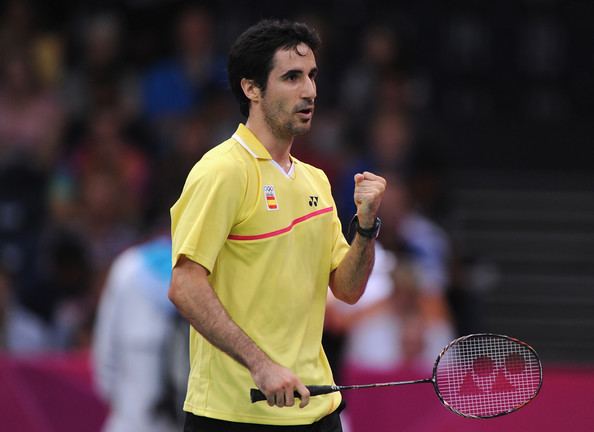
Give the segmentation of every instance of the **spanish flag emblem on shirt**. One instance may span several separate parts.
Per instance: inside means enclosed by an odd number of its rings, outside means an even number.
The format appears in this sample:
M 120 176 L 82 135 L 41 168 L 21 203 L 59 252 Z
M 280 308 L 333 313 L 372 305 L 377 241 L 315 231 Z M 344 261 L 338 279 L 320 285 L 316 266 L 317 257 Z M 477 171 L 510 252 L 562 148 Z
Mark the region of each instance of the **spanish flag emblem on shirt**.
M 268 210 L 278 210 L 278 205 L 274 187 L 273 185 L 265 185 L 264 188 L 264 194 L 265 198 L 266 206 Z

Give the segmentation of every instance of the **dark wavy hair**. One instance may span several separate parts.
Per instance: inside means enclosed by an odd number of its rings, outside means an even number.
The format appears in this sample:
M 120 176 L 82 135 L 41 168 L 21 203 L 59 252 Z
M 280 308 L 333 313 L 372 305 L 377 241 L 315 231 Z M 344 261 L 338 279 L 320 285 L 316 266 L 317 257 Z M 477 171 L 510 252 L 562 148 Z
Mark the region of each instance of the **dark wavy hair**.
M 284 20 L 262 20 L 248 29 L 240 35 L 231 48 L 228 60 L 228 78 L 231 90 L 238 101 L 241 113 L 245 116 L 249 115 L 250 101 L 245 95 L 240 84 L 243 78 L 253 80 L 262 91 L 266 90 L 267 79 L 273 67 L 273 57 L 278 49 L 291 49 L 303 42 L 316 52 L 321 43 L 318 33 L 305 24 Z

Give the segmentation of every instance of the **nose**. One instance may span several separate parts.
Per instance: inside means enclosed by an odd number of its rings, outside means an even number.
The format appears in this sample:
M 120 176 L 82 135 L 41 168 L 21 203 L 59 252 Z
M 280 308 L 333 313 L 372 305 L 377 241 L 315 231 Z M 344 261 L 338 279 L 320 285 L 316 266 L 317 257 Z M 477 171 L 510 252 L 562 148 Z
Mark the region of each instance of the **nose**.
M 302 97 L 306 99 L 309 99 L 313 101 L 316 98 L 317 94 L 317 90 L 315 80 L 309 77 L 306 77 L 304 85 Z

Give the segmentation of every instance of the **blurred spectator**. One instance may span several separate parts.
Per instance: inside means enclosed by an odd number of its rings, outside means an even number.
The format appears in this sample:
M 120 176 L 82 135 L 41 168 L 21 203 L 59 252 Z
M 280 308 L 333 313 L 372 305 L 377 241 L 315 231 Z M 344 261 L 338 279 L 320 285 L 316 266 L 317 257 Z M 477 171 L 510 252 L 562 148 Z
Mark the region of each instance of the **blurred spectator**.
M 74 233 L 59 229 L 50 229 L 41 236 L 35 258 L 29 260 L 26 269 L 30 276 L 16 278 L 21 274 L 4 271 L 0 276 L 2 288 L 6 291 L 1 295 L 3 302 L 6 349 L 13 352 L 39 353 L 52 350 L 65 350 L 88 346 L 88 326 L 94 312 L 94 307 L 89 289 L 91 273 L 86 246 L 80 237 Z
M 13 285 L 13 279 L 7 271 L 0 267 L 0 351 L 6 350 L 8 352 L 15 354 L 34 354 L 50 350 L 54 347 L 51 329 L 42 319 L 21 305 L 15 295 L 15 288 Z
M 423 95 L 420 87 L 422 83 L 418 77 L 416 83 L 403 72 L 397 71 L 389 71 L 378 77 L 377 88 L 378 97 L 375 107 L 375 112 L 408 112 L 414 109 L 422 108 L 423 102 Z
M 409 170 L 410 159 L 409 155 L 411 150 L 412 140 L 412 129 L 408 117 L 403 113 L 395 111 L 380 111 L 373 117 L 370 130 L 370 140 L 368 148 L 369 156 L 376 168 L 383 171 L 395 171 L 403 174 Z
M 174 307 L 168 300 L 166 295 L 169 284 L 171 263 L 171 242 L 167 236 L 158 236 L 140 245 L 130 248 L 116 258 L 109 272 L 98 311 L 93 348 L 94 367 L 96 382 L 100 393 L 111 406 L 110 414 L 104 428 L 106 432 L 150 431 L 161 432 L 178 430 L 173 419 L 156 410 L 163 391 L 162 376 L 165 370 L 165 351 L 167 340 L 173 330 Z
M 105 432 L 132 431 L 163 432 L 180 430 L 183 419 L 182 403 L 185 396 L 189 366 L 189 357 L 187 344 L 189 327 L 186 321 L 180 318 L 167 296 L 171 273 L 171 240 L 169 232 L 169 208 L 173 203 L 181 185 L 174 183 L 162 187 L 161 192 L 153 196 L 145 218 L 146 237 L 143 242 L 126 250 L 117 257 L 111 266 L 101 295 L 95 327 L 93 345 L 94 372 L 96 385 L 100 393 L 111 406 L 111 411 L 104 428 Z
M 110 169 L 100 166 L 96 167 L 90 166 L 88 170 L 82 172 L 80 177 L 71 176 L 68 171 L 56 174 L 52 187 L 52 230 L 64 230 L 79 238 L 89 258 L 90 302 L 95 305 L 107 271 L 114 257 L 138 240 L 139 221 L 133 217 L 137 212 L 135 200 L 125 182 L 123 174 L 119 169 Z
M 138 78 L 131 63 L 124 61 L 124 37 L 119 16 L 114 13 L 99 13 L 80 20 L 79 27 L 81 38 L 76 43 L 73 64 L 69 69 L 64 79 L 63 94 L 64 100 L 70 116 L 74 119 L 78 119 L 86 114 L 106 105 L 113 106 L 125 122 L 135 119 L 138 114 L 139 106 L 139 99 Z
M 93 170 L 86 174 L 81 180 L 80 212 L 79 227 L 91 248 L 93 267 L 98 277 L 97 283 L 101 284 L 102 276 L 111 263 L 112 259 L 135 241 L 137 234 L 135 226 L 128 217 L 130 212 L 128 198 L 122 191 L 126 191 L 123 178 L 116 172 L 100 170 Z
M 25 305 L 46 323 L 51 332 L 51 345 L 53 349 L 62 350 L 88 347 L 89 327 L 94 311 L 94 303 L 91 289 L 92 275 L 92 270 L 88 247 L 83 237 L 78 233 L 62 227 L 47 227 L 42 236 L 37 260 L 33 268 L 37 276 L 35 286 L 35 292 L 30 294 Z
M 450 240 L 446 232 L 432 220 L 415 209 L 415 199 L 409 186 L 404 179 L 392 172 L 383 172 L 384 176 L 388 182 L 389 187 L 386 191 L 385 199 L 380 210 L 380 215 L 383 223 L 381 240 L 385 247 L 401 255 L 409 257 L 420 270 L 421 284 L 423 292 L 443 295 L 449 283 L 449 270 L 451 250 Z
M 345 158 L 342 171 L 334 188 L 339 214 L 343 223 L 343 228 L 346 227 L 355 210 L 352 198 L 354 192 L 353 177 L 355 173 L 364 171 L 379 172 L 396 172 L 403 176 L 411 171 L 411 155 L 413 148 L 414 137 L 409 117 L 404 112 L 390 111 L 381 111 L 371 116 L 370 127 L 366 134 L 363 150 L 359 150 L 352 154 L 350 160 Z
M 325 110 L 320 113 L 316 113 L 316 119 L 309 134 L 296 138 L 296 144 L 292 153 L 295 157 L 320 168 L 325 172 L 331 184 L 338 184 L 342 179 L 342 171 L 346 158 L 342 151 L 343 132 L 343 124 L 344 118 L 338 110 Z M 352 186 L 353 182 L 351 177 L 348 185 Z M 352 198 L 346 202 L 352 205 Z
M 72 211 L 68 207 L 72 205 L 73 196 L 77 184 L 93 172 L 100 171 L 113 174 L 121 179 L 121 186 L 120 197 L 124 199 L 120 204 L 125 211 L 126 217 L 133 219 L 140 211 L 144 204 L 146 190 L 150 175 L 150 166 L 148 158 L 129 139 L 125 132 L 124 119 L 121 114 L 116 108 L 109 106 L 100 106 L 90 113 L 86 130 L 73 152 L 55 173 L 53 188 L 53 205 L 58 217 L 62 215 L 66 216 Z
M 412 193 L 407 184 L 391 170 L 382 174 L 388 183 L 379 214 L 383 222 L 382 230 L 377 248 L 376 261 L 364 295 L 356 305 L 337 308 L 330 303 L 327 321 L 327 331 L 336 333 L 345 332 L 346 336 L 345 360 L 354 362 L 360 367 L 376 369 L 390 369 L 403 360 L 402 353 L 408 351 L 414 352 L 414 343 L 409 337 L 417 332 L 416 325 L 423 327 L 423 361 L 429 365 L 442 347 L 456 335 L 446 295 L 450 282 L 450 241 L 445 231 L 430 219 L 415 210 Z M 405 345 L 397 345 L 395 341 L 401 339 Z
M 420 298 L 420 309 L 428 328 L 428 334 L 436 337 L 439 342 L 429 343 L 428 349 L 434 356 L 455 334 L 453 319 L 447 300 L 447 291 L 450 285 L 451 241 L 447 233 L 439 225 L 416 209 L 414 197 L 410 188 L 402 179 L 392 173 L 384 173 L 389 185 L 380 213 L 383 223 L 382 243 L 389 249 L 395 252 L 400 259 L 405 259 L 410 263 Z
M 12 52 L 25 52 L 29 55 L 39 85 L 43 88 L 55 87 L 62 77 L 63 61 L 63 39 L 58 31 L 50 32 L 40 26 L 41 19 L 38 6 L 34 0 L 9 0 L 0 4 L 0 58 Z
M 40 32 L 33 3 L 27 0 L 11 0 L 2 5 L 0 19 L 0 160 L 15 159 L 22 159 L 28 164 L 46 169 L 50 167 L 58 147 L 63 124 L 63 110 L 56 96 L 56 90 L 62 67 L 62 43 L 58 35 Z
M 151 185 L 151 203 L 160 202 L 172 189 L 179 193 L 182 189 L 188 173 L 194 165 L 212 146 L 215 141 L 209 115 L 195 114 L 186 117 L 182 120 L 173 144 L 167 153 L 155 161 L 154 172 L 158 174 L 159 179 L 155 178 Z
M 224 59 L 217 53 L 215 43 L 215 22 L 209 11 L 201 6 L 188 6 L 181 11 L 175 23 L 175 47 L 176 51 L 172 57 L 161 61 L 153 66 L 143 75 L 141 84 L 142 100 L 142 111 L 157 129 L 163 145 L 168 145 L 180 118 L 204 106 L 207 101 L 220 90 L 226 88 L 225 67 Z
M 0 268 L 4 269 L 10 291 L 7 298 L 8 306 L 6 317 L 7 341 L 7 349 L 14 351 L 37 351 L 56 348 L 55 339 L 52 333 L 51 322 L 51 313 L 54 303 L 48 304 L 47 299 L 52 296 L 40 290 L 39 255 L 43 249 L 41 235 L 45 228 L 47 215 L 45 198 L 46 176 L 42 171 L 29 165 L 26 160 L 4 159 L 0 156 Z
M 57 99 L 53 89 L 46 89 L 42 87 L 37 71 L 34 67 L 29 46 L 4 53 L 0 59 L 0 158 L 23 159 L 36 166 L 47 168 L 53 163 L 61 135 L 63 123 L 63 110 Z
M 45 197 L 46 175 L 38 169 L 29 166 L 26 161 L 7 160 L 0 157 L 0 264 L 16 278 L 15 284 L 19 295 L 31 282 L 35 276 L 27 265 L 33 261 L 38 247 L 39 237 L 45 224 L 47 215 Z
M 419 369 L 429 371 L 441 349 L 454 339 L 455 335 L 451 321 L 451 317 L 447 308 L 444 295 L 437 295 L 423 291 L 421 269 L 412 261 L 401 260 L 392 275 L 395 288 L 392 299 L 396 314 L 399 318 L 398 333 L 400 352 L 398 363 L 401 368 Z
M 82 137 L 71 153 L 64 156 L 60 164 L 56 165 L 50 187 L 50 206 L 52 214 L 52 224 L 65 227 L 78 233 L 90 250 L 90 268 L 92 272 L 92 291 L 97 294 L 103 283 L 103 278 L 113 258 L 137 240 L 139 224 L 146 205 L 147 191 L 151 173 L 151 162 L 129 139 L 124 130 L 124 120 L 119 110 L 111 106 L 100 106 L 89 114 L 88 123 Z
M 32 2 L 27 0 L 7 0 L 2 6 L 0 10 L 1 15 L 0 22 L 0 53 L 8 49 L 17 47 L 21 48 L 29 46 L 37 31 L 34 18 Z
M 484 256 L 467 254 L 462 255 L 460 246 L 454 250 L 451 268 L 451 281 L 447 295 L 455 322 L 457 333 L 461 335 L 485 331 L 486 325 L 485 319 L 487 308 L 485 301 L 490 291 L 494 289 L 500 281 L 499 267 L 491 259 Z
M 361 39 L 363 45 L 359 47 L 360 56 L 354 56 L 357 60 L 349 67 L 343 75 L 340 92 L 343 98 L 340 102 L 347 112 L 350 119 L 355 120 L 353 123 L 366 127 L 370 115 L 374 113 L 377 106 L 377 101 L 381 96 L 378 86 L 381 77 L 390 71 L 395 70 L 398 61 L 399 49 L 397 39 L 392 29 L 386 26 L 371 26 L 365 29 L 365 33 Z
M 336 375 L 341 377 L 343 366 L 353 364 L 372 369 L 387 369 L 394 366 L 396 343 L 396 338 L 393 333 L 391 323 L 396 317 L 390 302 L 393 286 L 390 274 L 396 267 L 396 260 L 395 255 L 381 246 L 380 242 L 376 240 L 376 253 L 374 267 L 370 276 L 365 292 L 359 301 L 354 305 L 347 305 L 337 301 L 330 293 L 326 312 L 325 331 L 335 335 L 345 335 L 345 347 L 335 364 Z
M 351 368 L 373 372 L 386 372 L 401 369 L 407 369 L 428 372 L 431 368 L 438 353 L 454 336 L 448 315 L 439 315 L 435 313 L 435 295 L 423 292 L 418 267 L 406 258 L 397 261 L 393 253 L 384 249 L 378 243 L 375 265 L 364 295 L 356 305 L 342 305 L 330 296 L 327 314 L 326 325 L 327 331 L 344 332 L 347 337 L 342 361 L 341 374 L 348 376 Z

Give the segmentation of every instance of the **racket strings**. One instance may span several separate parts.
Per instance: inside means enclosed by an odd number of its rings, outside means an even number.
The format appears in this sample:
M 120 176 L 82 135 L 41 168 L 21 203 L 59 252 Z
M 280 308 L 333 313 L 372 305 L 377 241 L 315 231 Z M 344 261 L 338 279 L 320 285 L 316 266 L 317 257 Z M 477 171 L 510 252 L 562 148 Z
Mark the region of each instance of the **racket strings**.
M 482 335 L 478 337 L 458 340 L 442 353 L 436 369 L 436 381 L 438 392 L 445 405 L 462 415 L 474 417 L 491 417 L 512 411 L 524 405 L 534 397 L 540 388 L 541 378 L 541 367 L 537 356 L 529 347 L 517 341 L 492 335 Z

